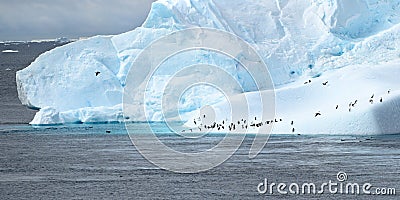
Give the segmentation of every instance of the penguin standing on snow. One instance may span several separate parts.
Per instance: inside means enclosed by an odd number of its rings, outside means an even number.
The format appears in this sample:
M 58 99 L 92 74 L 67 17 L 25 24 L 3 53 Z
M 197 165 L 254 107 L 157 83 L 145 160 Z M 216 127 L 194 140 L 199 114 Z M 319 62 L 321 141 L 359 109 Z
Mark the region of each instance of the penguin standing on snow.
M 308 84 L 311 83 L 311 80 L 307 80 L 309 81 L 304 82 L 304 84 Z

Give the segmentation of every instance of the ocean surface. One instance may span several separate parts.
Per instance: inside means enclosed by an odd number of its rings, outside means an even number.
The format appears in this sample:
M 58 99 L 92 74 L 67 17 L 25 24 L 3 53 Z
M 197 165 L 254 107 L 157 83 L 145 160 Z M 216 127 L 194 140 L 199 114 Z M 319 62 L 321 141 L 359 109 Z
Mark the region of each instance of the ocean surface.
M 27 124 L 32 119 L 35 112 L 23 107 L 18 100 L 15 82 L 15 72 L 29 65 L 40 53 L 60 45 L 53 42 L 44 43 L 19 43 L 7 45 L 0 44 L 0 51 L 7 49 L 18 50 L 20 53 L 0 53 L 0 199 L 288 199 L 399 199 L 400 187 L 400 135 L 362 136 L 286 135 L 272 136 L 265 147 L 257 157 L 250 159 L 248 155 L 254 136 L 247 136 L 237 152 L 220 166 L 204 172 L 192 174 L 182 174 L 160 169 L 144 159 L 132 143 L 123 124 L 80 124 L 56 126 L 33 127 Z M 327 190 L 322 194 L 280 194 L 276 190 L 272 193 L 260 194 L 256 188 L 267 178 L 269 183 L 296 183 L 300 185 L 304 183 L 313 183 L 318 186 L 329 181 L 338 182 L 337 177 L 338 172 L 344 172 L 348 175 L 345 183 L 371 183 L 373 193 L 375 188 L 396 188 L 396 195 L 332 194 Z M 184 152 L 191 152 L 208 145 L 211 147 L 223 138 L 219 135 L 208 135 L 197 142 L 190 139 L 183 139 L 173 134 L 168 129 L 158 126 L 158 136 L 163 142 Z M 143 124 L 137 123 L 137 132 L 142 134 Z

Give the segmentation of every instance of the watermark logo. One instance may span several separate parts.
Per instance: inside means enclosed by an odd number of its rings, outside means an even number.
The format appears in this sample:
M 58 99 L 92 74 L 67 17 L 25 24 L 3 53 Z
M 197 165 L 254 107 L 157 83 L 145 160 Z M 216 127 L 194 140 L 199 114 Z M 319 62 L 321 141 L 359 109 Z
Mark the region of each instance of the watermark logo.
M 340 172 L 339 171 L 337 175 L 337 179 L 339 182 L 343 182 L 347 180 L 347 178 L 348 178 L 346 173 L 341 171 Z
M 194 173 L 208 170 L 217 166 L 229 158 L 240 146 L 248 130 L 235 129 L 239 124 L 232 123 L 244 123 L 254 117 L 254 113 L 261 113 L 261 116 L 256 116 L 258 121 L 274 118 L 275 114 L 275 96 L 272 80 L 267 68 L 261 57 L 253 47 L 236 35 L 220 30 L 205 28 L 192 28 L 174 32 L 153 42 L 137 55 L 133 61 L 129 72 L 126 78 L 123 99 L 123 111 L 126 119 L 141 121 L 147 122 L 144 130 L 138 131 L 134 123 L 125 123 L 131 140 L 140 153 L 149 161 L 163 169 L 181 173 Z M 189 139 L 195 140 L 215 131 L 227 133 L 219 143 L 201 152 L 187 152 L 179 150 L 165 144 L 157 135 L 157 125 L 151 121 L 163 120 L 170 131 L 185 142 Z M 211 103 L 199 109 L 199 116 L 193 121 L 198 126 L 188 129 L 184 134 L 182 130 L 183 125 L 178 122 L 186 119 L 180 111 L 188 108 L 192 109 L 197 104 L 205 104 L 198 99 L 212 101 L 216 92 L 228 106 L 222 110 L 217 108 Z M 256 134 L 249 152 L 249 158 L 255 157 L 262 150 L 268 139 L 272 126 L 258 127 L 251 132 Z M 252 91 L 252 100 L 241 93 Z M 229 112 L 227 116 L 222 115 Z
M 282 183 L 268 182 L 267 178 L 262 182 L 257 185 L 257 189 L 258 193 L 263 194 L 284 194 L 282 195 L 291 194 L 322 194 L 326 193 L 333 194 L 345 194 L 358 195 L 362 194 L 371 195 L 396 195 L 396 189 L 389 187 L 375 187 L 370 183 L 367 182 L 362 184 L 354 182 L 348 182 L 348 175 L 344 172 L 341 171 L 336 175 L 337 181 L 330 180 L 319 184 L 311 182 L 299 183 Z

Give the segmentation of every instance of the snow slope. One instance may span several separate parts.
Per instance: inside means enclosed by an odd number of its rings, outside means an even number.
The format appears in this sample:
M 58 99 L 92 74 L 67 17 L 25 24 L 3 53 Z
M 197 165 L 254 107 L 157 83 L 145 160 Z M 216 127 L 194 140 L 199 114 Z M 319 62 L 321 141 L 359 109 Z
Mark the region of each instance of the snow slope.
M 281 0 L 272 1 L 244 0 L 233 1 L 225 0 L 160 0 L 154 3 L 147 19 L 142 26 L 132 31 L 114 36 L 99 36 L 75 42 L 55 49 L 42 55 L 26 69 L 17 72 L 18 93 L 22 103 L 32 108 L 40 109 L 31 124 L 55 124 L 62 123 L 122 121 L 122 94 L 127 74 L 134 59 L 145 47 L 155 40 L 172 32 L 192 27 L 207 27 L 228 31 L 241 37 L 257 50 L 266 64 L 277 89 L 276 94 L 277 115 L 297 121 L 296 129 L 304 133 L 333 133 L 338 132 L 391 133 L 400 131 L 395 122 L 398 118 L 395 111 L 390 121 L 383 123 L 380 119 L 388 119 L 381 115 L 387 110 L 396 111 L 397 101 L 396 92 L 400 87 L 397 83 L 395 74 L 399 73 L 400 39 L 400 1 L 362 0 L 299 0 L 295 1 Z M 161 88 L 164 79 L 172 75 L 176 65 L 199 63 L 215 64 L 226 70 L 238 80 L 245 79 L 238 71 L 233 61 L 211 53 L 198 51 L 166 63 L 165 70 L 160 72 L 154 77 L 153 88 Z M 194 92 L 188 92 L 182 104 L 182 116 L 190 117 L 200 106 L 223 104 L 223 100 L 217 92 L 204 88 Z M 349 113 L 325 111 L 337 104 L 348 104 L 351 98 L 365 98 L 373 92 L 382 95 L 390 88 L 392 92 L 391 100 L 371 106 L 361 106 L 361 99 L 359 110 Z M 163 93 L 155 89 L 153 98 L 148 113 L 151 121 L 163 120 L 160 111 L 155 109 L 159 103 Z M 313 124 L 313 113 L 319 111 L 323 113 L 317 126 Z M 276 132 L 290 132 L 290 128 L 276 124 Z M 329 87 L 321 88 L 321 80 L 329 80 Z M 144 116 L 136 116 L 136 120 L 145 120 Z M 303 82 L 312 79 L 310 84 L 304 85 Z M 253 88 L 245 88 L 245 92 L 251 92 Z M 372 85 L 370 75 L 375 77 Z M 101 72 L 97 77 L 94 72 Z M 350 90 L 343 94 L 338 92 Z
M 255 105 L 251 105 L 251 116 L 248 124 L 264 121 L 263 128 L 272 129 L 274 134 L 350 134 L 354 135 L 365 134 L 365 135 L 381 133 L 390 134 L 399 133 L 400 127 L 398 121 L 400 118 L 400 90 L 392 90 L 398 87 L 398 77 L 400 77 L 399 63 L 400 59 L 395 62 L 382 65 L 377 67 L 376 65 L 356 65 L 336 70 L 333 72 L 317 78 L 312 79 L 312 83 L 304 84 L 303 81 L 297 81 L 275 90 L 276 96 L 276 116 L 269 116 Z M 222 101 L 212 107 L 216 116 L 214 121 L 220 123 L 224 120 L 229 122 L 232 121 L 236 122 L 241 120 L 242 116 L 231 117 L 225 110 L 229 110 L 230 107 L 241 107 L 243 102 L 235 103 Z M 252 99 L 257 98 L 259 92 L 249 92 L 251 93 L 240 94 L 233 98 L 243 98 Z M 200 113 L 195 110 L 188 119 L 195 119 L 204 114 L 209 115 L 209 112 Z M 255 127 L 244 129 L 238 126 L 239 131 L 255 133 L 259 130 Z M 187 126 L 197 131 L 198 121 L 196 126 L 192 120 L 188 120 Z M 262 91 L 261 95 L 267 96 L 270 95 L 270 91 Z M 265 121 L 273 120 L 278 119 L 278 121 L 267 125 Z M 322 114 L 315 117 L 316 113 Z M 219 132 L 215 128 L 213 131 Z M 256 116 L 257 120 L 253 119 Z

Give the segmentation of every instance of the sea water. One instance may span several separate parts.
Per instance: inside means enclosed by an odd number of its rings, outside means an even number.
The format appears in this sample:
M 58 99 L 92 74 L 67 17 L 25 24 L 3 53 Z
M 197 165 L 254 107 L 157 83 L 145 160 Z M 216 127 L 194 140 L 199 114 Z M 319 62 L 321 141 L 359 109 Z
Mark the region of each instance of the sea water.
M 261 194 L 257 191 L 257 185 L 267 177 L 269 181 L 292 183 L 315 182 L 316 184 L 331 180 L 336 181 L 336 175 L 340 170 L 348 175 L 348 181 L 360 183 L 368 182 L 377 187 L 400 188 L 400 135 L 374 136 L 363 137 L 355 136 L 311 136 L 295 135 L 271 136 L 266 146 L 257 157 L 250 159 L 247 154 L 255 136 L 247 136 L 237 152 L 223 164 L 205 172 L 190 174 L 180 174 L 161 169 L 143 158 L 132 143 L 123 124 L 78 124 L 62 126 L 42 127 L 33 127 L 26 125 L 0 125 L 0 199 L 49 199 L 60 198 L 64 199 L 99 198 L 163 198 L 182 199 L 205 198 L 242 199 L 265 198 L 338 198 L 372 198 L 366 194 L 361 196 L 327 193 L 318 195 L 308 194 L 301 195 Z M 219 142 L 224 136 L 209 135 L 204 137 L 198 143 L 184 139 L 166 129 L 158 131 L 157 136 L 170 146 L 178 147 L 179 151 L 192 152 L 196 145 L 201 149 Z M 139 134 L 144 128 L 145 124 L 138 123 L 137 128 Z M 391 195 L 382 197 L 395 199 L 399 197 Z

